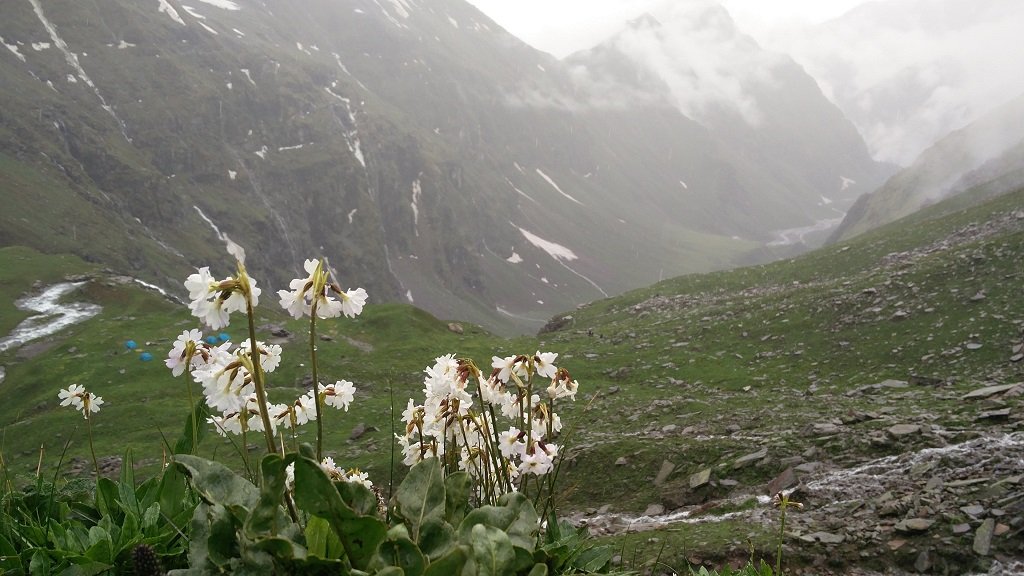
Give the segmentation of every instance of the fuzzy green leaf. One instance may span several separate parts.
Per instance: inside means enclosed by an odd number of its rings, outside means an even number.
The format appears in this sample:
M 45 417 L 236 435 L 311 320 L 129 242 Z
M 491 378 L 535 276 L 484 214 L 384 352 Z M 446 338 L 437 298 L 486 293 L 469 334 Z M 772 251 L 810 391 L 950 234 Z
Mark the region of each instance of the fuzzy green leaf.
M 395 495 L 398 505 L 398 512 L 408 523 L 413 540 L 418 541 L 420 528 L 427 520 L 444 518 L 446 496 L 444 478 L 439 462 L 436 458 L 429 458 L 413 466 L 397 490 Z

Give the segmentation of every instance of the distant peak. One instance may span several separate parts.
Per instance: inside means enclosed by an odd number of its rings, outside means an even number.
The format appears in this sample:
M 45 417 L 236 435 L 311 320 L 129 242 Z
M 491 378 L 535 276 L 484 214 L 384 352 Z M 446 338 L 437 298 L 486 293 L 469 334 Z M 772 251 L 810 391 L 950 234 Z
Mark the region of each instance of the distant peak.
M 657 28 L 661 26 L 661 22 L 649 13 L 645 13 L 634 19 L 627 22 L 630 29 L 638 29 Z

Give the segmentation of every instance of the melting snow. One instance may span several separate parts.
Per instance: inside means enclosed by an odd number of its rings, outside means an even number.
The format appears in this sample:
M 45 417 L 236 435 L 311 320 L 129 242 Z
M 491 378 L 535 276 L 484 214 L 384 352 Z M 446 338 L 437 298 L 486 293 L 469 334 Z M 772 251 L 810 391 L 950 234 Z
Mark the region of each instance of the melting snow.
M 200 2 L 217 7 L 223 9 L 227 10 L 234 11 L 240 10 L 240 7 L 234 2 L 230 0 L 199 0 Z
M 58 34 L 55 26 L 46 18 L 39 0 L 30 0 L 36 14 L 42 24 L 49 34 L 54 44 L 63 54 L 68 65 L 75 69 L 80 77 L 93 91 L 101 103 L 101 107 L 116 120 L 121 129 L 122 134 L 127 141 L 131 142 L 131 138 L 127 135 L 125 123 L 119 118 L 113 108 L 108 105 L 96 86 L 79 63 L 78 56 L 70 50 L 67 44 Z
M 199 23 L 201 27 L 203 27 L 205 30 L 214 35 L 218 35 L 218 32 L 214 29 L 203 22 L 201 20 Z
M 823 195 L 820 196 L 822 203 L 821 205 L 829 205 L 833 203 L 833 201 Z
M 530 196 L 518 188 L 506 177 L 506 182 L 519 194 L 529 200 L 539 205 L 539 202 L 538 202 Z
M 236 28 L 232 28 L 232 31 L 236 33 L 238 36 L 243 37 L 245 36 L 245 34 Z
M 679 184 L 685 189 L 688 189 L 688 185 L 682 180 L 678 180 Z
M 170 5 L 167 0 L 158 0 L 159 4 L 158 13 L 165 13 L 174 21 L 181 25 L 186 25 L 185 21 L 180 16 L 174 7 Z
M 409 7 L 407 3 L 403 0 L 388 0 L 392 5 L 395 12 L 401 17 L 407 19 L 410 15 L 408 11 Z
M 73 75 L 71 74 L 67 74 L 66 79 L 68 83 L 76 83 L 78 82 L 77 78 Z
M 20 53 L 18 45 L 13 44 L 9 44 L 4 41 L 3 37 L 0 37 L 0 43 L 3 43 L 5 47 L 13 53 L 17 58 L 23 62 L 26 62 L 26 59 L 24 55 Z
M 513 162 L 514 167 L 521 173 L 525 173 L 524 169 L 516 162 Z
M 512 255 L 506 259 L 506 261 L 513 264 L 517 264 L 523 262 L 523 258 L 517 253 L 513 249 Z
M 405 296 L 409 303 L 414 303 L 414 300 L 412 295 L 411 290 L 407 290 L 406 294 Z
M 557 260 L 571 261 L 579 258 L 571 249 L 550 241 L 541 238 L 522 228 L 517 226 L 517 228 L 530 243 L 536 247 L 541 249 L 548 253 L 551 257 Z
M 362 88 L 367 91 L 370 91 L 363 83 L 352 74 L 342 62 L 339 55 L 336 53 L 332 52 L 333 57 L 334 57 L 336 62 L 339 67 L 343 72 L 354 80 Z M 332 88 L 334 85 L 332 83 Z
M 450 16 L 446 16 L 450 24 L 457 29 L 459 28 L 459 24 L 458 24 L 457 20 Z
M 572 196 L 563 191 L 551 178 L 544 173 L 541 169 L 537 168 L 536 172 L 545 180 L 557 191 L 566 198 L 580 205 L 583 205 L 583 203 L 579 201 Z
M 330 87 L 325 87 L 326 91 L 333 96 L 344 103 L 349 121 L 351 125 L 351 129 L 345 128 L 343 135 L 351 152 L 364 169 L 366 168 L 365 158 L 361 149 L 361 145 L 358 136 L 357 125 L 355 116 L 351 108 L 351 104 L 349 99 L 341 96 L 332 91 Z
M 246 77 L 250 83 L 254 86 L 256 85 L 251 76 L 249 69 L 245 68 L 240 69 L 240 70 Z
M 303 148 L 304 144 L 299 144 L 291 146 L 279 147 L 276 149 L 280 152 L 292 150 L 295 150 Z
M 228 172 L 229 179 L 233 181 L 236 180 L 237 174 L 237 172 L 229 169 Z
M 848 189 L 852 185 L 856 184 L 856 181 L 850 178 L 844 176 L 840 176 L 841 182 L 841 186 L 840 190 L 842 191 Z
M 33 42 L 31 45 L 35 51 L 40 51 L 48 49 L 52 46 L 49 42 Z
M 121 40 L 118 45 L 117 48 L 122 50 L 131 47 L 135 47 L 136 45 L 137 44 L 127 42 L 123 40 Z
M 193 207 L 197 212 L 202 219 L 211 227 L 215 234 L 218 239 L 226 242 L 227 238 L 209 217 L 207 217 L 203 211 L 197 206 L 193 205 Z
M 418 178 L 412 182 L 412 197 L 411 206 L 414 218 L 414 231 L 416 236 L 419 237 L 418 224 L 419 213 L 418 204 L 422 190 L 420 181 Z
M 190 15 L 195 18 L 199 20 L 206 20 L 205 16 L 202 15 L 196 12 L 194 8 L 186 5 L 182 5 L 182 8 Z
M 347 217 L 348 223 L 351 224 L 353 223 L 353 219 L 355 214 L 356 214 L 358 209 L 352 209 L 352 210 L 348 212 Z
M 374 2 L 380 9 L 383 14 L 391 23 L 400 28 L 407 28 L 407 26 L 393 16 L 391 14 L 384 6 L 382 6 L 379 0 L 373 0 Z M 401 4 L 398 4 L 396 0 L 391 0 L 393 5 L 397 5 L 398 9 L 396 11 L 401 15 L 403 11 L 405 13 L 404 17 L 408 18 L 408 13 L 404 11 L 404 9 Z
M 262 159 L 265 159 L 268 148 L 265 144 L 264 146 L 262 146 L 260 150 L 256 151 L 255 154 Z
M 546 72 L 546 70 L 541 64 L 537 64 L 536 66 L 538 69 L 539 70 L 543 72 Z
M 233 87 L 232 83 L 231 82 L 227 82 L 226 85 L 227 89 L 231 90 Z

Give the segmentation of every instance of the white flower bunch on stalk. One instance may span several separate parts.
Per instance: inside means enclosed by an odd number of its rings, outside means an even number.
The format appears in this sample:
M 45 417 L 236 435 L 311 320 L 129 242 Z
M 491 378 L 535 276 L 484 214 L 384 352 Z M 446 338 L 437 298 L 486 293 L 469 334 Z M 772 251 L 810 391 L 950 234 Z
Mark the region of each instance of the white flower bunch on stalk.
M 67 389 L 61 389 L 58 394 L 61 406 L 70 406 L 82 412 L 84 418 L 88 419 L 90 414 L 99 412 L 100 406 L 104 404 L 102 397 L 97 396 L 87 391 L 82 385 L 76 384 L 70 384 Z
M 214 278 L 207 267 L 199 268 L 197 272 L 189 276 L 183 284 L 189 292 L 190 303 L 189 307 L 193 315 L 199 318 L 212 329 L 216 330 L 228 325 L 230 312 L 246 312 L 248 308 L 257 306 L 261 289 L 256 286 L 256 280 L 247 275 L 243 264 L 239 262 L 236 277 L 229 277 L 219 281 Z
M 303 278 L 294 278 L 289 284 L 290 290 L 278 290 L 280 306 L 291 314 L 295 319 L 311 315 L 314 301 L 316 304 L 316 315 L 322 319 L 338 317 L 343 314 L 347 317 L 354 317 L 360 314 L 368 296 L 364 288 L 350 289 L 344 292 L 330 277 L 321 260 L 307 259 L 303 266 L 308 275 Z M 333 297 L 338 296 L 340 300 Z
M 492 358 L 492 372 L 487 378 L 469 360 L 456 360 L 453 355 L 437 357 L 433 366 L 424 369 L 424 404 L 416 405 L 411 398 L 401 417 L 406 426 L 404 435 L 395 435 L 403 453 L 403 463 L 410 466 L 431 455 L 451 463 L 457 462 L 459 469 L 466 470 L 479 482 L 489 482 L 494 486 L 515 489 L 515 483 L 524 474 L 544 475 L 553 471 L 560 447 L 552 441 L 563 425 L 554 410 L 554 401 L 563 398 L 575 399 L 578 383 L 570 377 L 569 372 L 554 365 L 558 354 L 538 351 L 534 354 Z M 496 416 L 505 419 L 504 425 L 495 421 Z
M 202 385 L 207 404 L 212 408 L 225 413 L 237 413 L 255 392 L 250 370 L 254 368 L 250 359 L 251 345 L 246 341 L 231 352 L 231 342 L 226 342 L 216 347 L 211 347 L 206 350 L 209 356 L 204 364 L 194 369 L 192 374 L 194 381 Z M 268 344 L 258 341 L 257 346 L 262 370 L 268 373 L 273 372 L 280 363 L 281 346 L 272 344 Z

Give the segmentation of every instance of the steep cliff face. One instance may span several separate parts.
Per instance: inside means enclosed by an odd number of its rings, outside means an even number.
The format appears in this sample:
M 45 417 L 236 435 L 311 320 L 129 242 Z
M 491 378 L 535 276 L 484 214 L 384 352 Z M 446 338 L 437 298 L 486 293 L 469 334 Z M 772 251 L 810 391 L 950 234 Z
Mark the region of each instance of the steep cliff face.
M 602 74 L 598 85 L 580 78 L 573 66 L 529 48 L 462 0 L 308 0 L 300 3 L 250 0 L 130 1 L 13 0 L 5 4 L 0 30 L 0 99 L 1 241 L 52 251 L 68 251 L 130 271 L 173 290 L 192 266 L 222 263 L 225 235 L 246 248 L 254 275 L 276 289 L 295 273 L 303 258 L 325 255 L 346 284 L 366 286 L 374 300 L 408 300 L 440 316 L 471 320 L 503 332 L 537 329 L 552 312 L 675 274 L 726 266 L 771 238 L 773 230 L 812 223 L 822 215 L 803 204 L 839 185 L 839 176 L 870 182 L 876 168 L 835 110 L 812 98 L 805 122 L 836 143 L 842 162 L 811 166 L 812 155 L 790 152 L 795 142 L 689 116 L 662 97 L 613 98 L 623 84 Z M 791 71 L 780 80 L 784 86 L 807 85 L 809 80 Z M 788 101 L 784 89 L 768 107 Z M 794 117 L 779 116 L 779 130 Z

